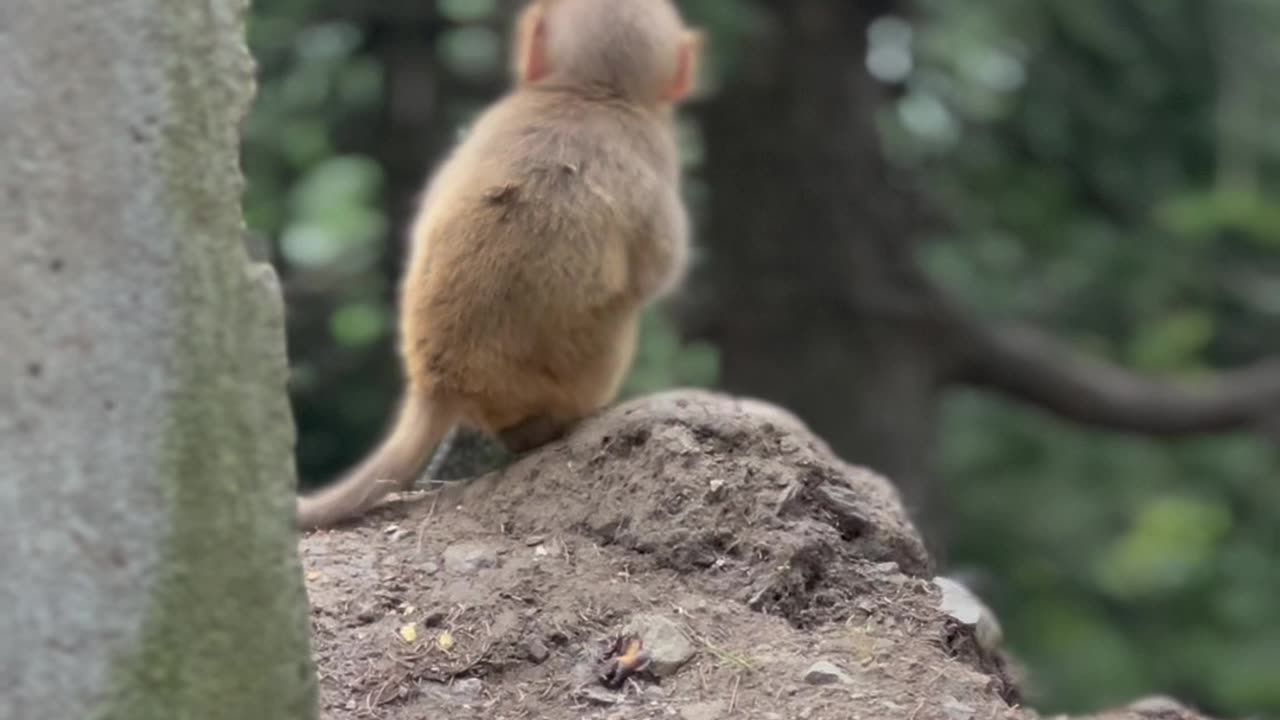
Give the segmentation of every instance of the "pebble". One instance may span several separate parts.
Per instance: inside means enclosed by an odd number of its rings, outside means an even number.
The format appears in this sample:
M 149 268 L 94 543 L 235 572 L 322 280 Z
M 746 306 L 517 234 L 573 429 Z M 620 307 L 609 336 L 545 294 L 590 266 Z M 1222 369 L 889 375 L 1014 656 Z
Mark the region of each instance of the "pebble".
M 540 664 L 548 658 L 550 653 L 547 647 L 540 640 L 532 640 L 526 644 L 525 651 L 526 657 L 535 664 Z
M 658 677 L 665 677 L 673 674 L 692 658 L 695 652 L 694 646 L 677 623 L 663 616 L 646 614 L 634 617 L 623 630 L 623 635 L 639 637 L 650 660 L 649 672 Z
M 372 603 L 367 603 L 360 606 L 355 616 L 356 620 L 363 624 L 369 624 L 379 619 L 382 616 L 376 604 Z
M 477 543 L 465 542 L 451 545 L 445 549 L 443 554 L 444 566 L 447 571 L 453 574 L 464 575 L 471 575 L 481 569 L 494 567 L 497 563 L 497 555 L 493 548 Z
M 994 613 L 964 585 L 951 578 L 941 576 L 934 578 L 933 583 L 940 591 L 943 597 L 938 608 L 959 622 L 973 627 L 978 644 L 988 652 L 994 652 L 1001 646 L 1003 637 L 1002 629 Z
M 723 701 L 708 701 L 685 706 L 680 709 L 680 716 L 681 720 L 718 720 L 725 716 L 726 706 Z
M 597 705 L 616 705 L 624 701 L 625 697 L 620 694 L 593 687 L 584 687 L 578 691 L 577 697 Z
M 954 698 L 949 697 L 943 704 L 942 708 L 950 720 L 973 720 L 976 713 L 975 709 L 961 702 Z
M 483 682 L 475 678 L 466 678 L 453 681 L 451 688 L 452 692 L 457 695 L 470 699 L 478 698 L 483 691 Z
M 1135 701 L 1128 707 L 1132 712 L 1150 718 L 1171 719 L 1183 717 L 1186 711 L 1181 704 L 1171 698 L 1164 696 L 1153 695 Z
M 839 683 L 847 683 L 851 681 L 850 677 L 834 664 L 827 661 L 818 661 L 809 667 L 802 676 L 805 683 L 812 685 L 829 685 Z
M 656 685 L 649 685 L 643 689 L 643 695 L 647 698 L 653 701 L 657 701 L 667 699 L 668 693 L 662 686 Z

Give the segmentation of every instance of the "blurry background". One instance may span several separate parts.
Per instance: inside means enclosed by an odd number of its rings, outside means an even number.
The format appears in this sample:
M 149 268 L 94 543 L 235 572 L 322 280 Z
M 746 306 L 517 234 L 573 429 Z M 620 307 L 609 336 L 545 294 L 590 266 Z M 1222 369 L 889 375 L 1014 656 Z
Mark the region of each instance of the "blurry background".
M 687 0 L 681 9 L 711 33 L 702 93 L 680 116 L 689 201 L 697 222 L 698 263 L 686 293 L 649 317 L 628 394 L 681 385 L 716 386 L 777 401 L 801 415 L 847 459 L 890 474 L 949 566 L 969 569 L 1003 621 L 1013 650 L 1031 667 L 1035 705 L 1044 710 L 1086 710 L 1151 692 L 1171 692 L 1222 715 L 1280 716 L 1280 451 L 1228 411 L 1226 420 L 1117 370 L 1122 367 L 1158 381 L 1193 380 L 1280 351 L 1280 2 L 1274 0 Z M 479 109 L 504 89 L 510 0 L 255 0 L 249 29 L 262 76 L 257 104 L 246 130 L 247 213 L 252 236 L 277 265 L 286 284 L 301 475 L 306 483 L 325 480 L 368 449 L 388 420 L 400 377 L 392 354 L 394 294 L 405 224 L 429 169 Z M 1045 336 L 1005 334 L 1011 320 L 1035 327 Z

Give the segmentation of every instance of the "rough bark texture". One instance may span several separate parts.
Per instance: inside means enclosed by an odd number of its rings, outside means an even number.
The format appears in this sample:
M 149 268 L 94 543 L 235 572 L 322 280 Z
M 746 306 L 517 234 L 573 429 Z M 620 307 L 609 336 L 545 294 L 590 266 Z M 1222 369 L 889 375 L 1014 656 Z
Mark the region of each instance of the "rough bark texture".
M 896 187 L 882 154 L 873 119 L 882 92 L 864 71 L 864 28 L 891 3 L 845 3 L 828 0 L 800 0 L 775 6 L 777 34 L 751 39 L 752 50 L 738 74 L 700 112 L 709 157 L 706 164 L 711 194 L 709 225 L 700 238 L 709 255 L 704 272 L 689 285 L 693 303 L 686 324 L 691 334 L 715 342 L 723 354 L 723 386 L 730 391 L 760 395 L 801 415 L 842 457 L 893 477 L 913 515 L 932 537 L 938 521 L 932 489 L 938 409 L 937 389 L 947 360 L 913 259 L 912 238 L 918 220 L 911 194 Z
M 0 238 L 0 335 L 6 344 L 0 354 L 0 588 L 0 718 L 245 719 L 283 720 L 315 716 L 315 692 L 302 584 L 291 522 L 294 475 L 279 290 L 269 269 L 250 266 L 241 243 L 237 126 L 251 97 L 252 67 L 242 40 L 245 0 L 12 1 L 0 6 Z

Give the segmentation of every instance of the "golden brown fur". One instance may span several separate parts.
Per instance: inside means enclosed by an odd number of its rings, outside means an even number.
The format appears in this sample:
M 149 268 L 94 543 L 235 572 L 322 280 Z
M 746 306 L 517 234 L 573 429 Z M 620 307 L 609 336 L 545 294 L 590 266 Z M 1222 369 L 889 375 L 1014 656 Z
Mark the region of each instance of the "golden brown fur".
M 407 379 L 404 405 L 391 433 L 374 455 L 329 489 L 298 501 L 298 524 L 304 528 L 331 524 L 360 513 L 391 491 L 410 488 L 444 434 L 458 421 L 492 434 L 517 453 L 548 442 L 613 399 L 634 355 L 637 315 L 647 303 L 671 290 L 680 281 L 686 257 L 687 221 L 678 193 L 678 162 L 669 108 L 688 93 L 697 47 L 697 37 L 685 30 L 669 0 L 536 0 L 525 9 L 517 26 L 516 88 L 485 113 L 432 179 L 411 232 L 412 248 L 402 288 L 399 347 Z

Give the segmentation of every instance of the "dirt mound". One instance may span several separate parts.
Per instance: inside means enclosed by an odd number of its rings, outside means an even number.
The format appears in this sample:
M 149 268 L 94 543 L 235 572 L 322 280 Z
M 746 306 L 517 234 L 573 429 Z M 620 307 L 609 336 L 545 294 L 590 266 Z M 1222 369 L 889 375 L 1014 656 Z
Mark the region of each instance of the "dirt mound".
M 314 640 L 326 718 L 450 719 L 617 718 L 910 719 L 1027 718 L 1001 659 L 980 645 L 972 628 L 942 613 L 924 547 L 886 480 L 840 461 L 794 417 L 770 405 L 698 392 L 667 393 L 623 405 L 585 424 L 570 437 L 470 483 L 379 510 L 354 527 L 311 534 L 300 541 L 313 613 Z M 1125 711 L 1115 718 L 1179 718 Z

